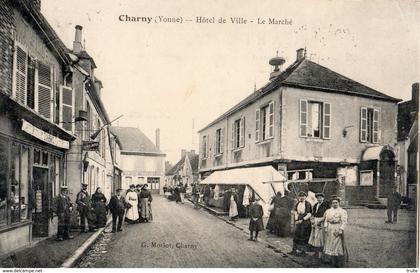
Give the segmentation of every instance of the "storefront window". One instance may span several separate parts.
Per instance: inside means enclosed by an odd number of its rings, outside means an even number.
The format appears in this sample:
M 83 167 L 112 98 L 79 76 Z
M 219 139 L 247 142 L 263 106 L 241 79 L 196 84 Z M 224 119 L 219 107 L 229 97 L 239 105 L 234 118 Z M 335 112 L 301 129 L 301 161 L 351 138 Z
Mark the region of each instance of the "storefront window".
M 11 172 L 10 185 L 11 183 L 10 190 L 9 199 L 10 215 L 11 223 L 15 223 L 20 221 L 20 164 L 20 145 L 13 143 L 11 149 Z
M 7 223 L 7 197 L 8 195 L 7 188 L 8 178 L 7 180 L 8 174 L 7 176 L 8 170 L 8 144 L 6 140 L 1 138 L 0 139 L 0 226 L 6 225 Z

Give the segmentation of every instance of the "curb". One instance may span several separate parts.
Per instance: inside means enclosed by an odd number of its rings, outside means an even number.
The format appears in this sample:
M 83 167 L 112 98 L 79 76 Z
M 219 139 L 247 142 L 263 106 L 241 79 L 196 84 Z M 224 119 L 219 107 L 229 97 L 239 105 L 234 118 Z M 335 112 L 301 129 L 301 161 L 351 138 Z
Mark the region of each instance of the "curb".
M 61 267 L 64 268 L 70 268 L 74 266 L 80 259 L 83 254 L 89 249 L 98 238 L 100 234 L 102 234 L 105 229 L 111 224 L 112 220 L 111 218 L 107 221 L 106 225 L 98 230 L 87 239 L 73 254 L 62 263 Z

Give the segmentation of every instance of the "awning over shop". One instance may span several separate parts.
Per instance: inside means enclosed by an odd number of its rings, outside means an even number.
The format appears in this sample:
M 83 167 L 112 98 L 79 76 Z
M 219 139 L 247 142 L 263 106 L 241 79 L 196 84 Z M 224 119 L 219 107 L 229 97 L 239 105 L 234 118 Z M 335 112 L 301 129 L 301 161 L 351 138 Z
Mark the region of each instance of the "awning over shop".
M 372 160 L 380 160 L 380 156 L 383 151 L 388 150 L 393 152 L 393 148 L 388 145 L 382 145 L 380 146 L 370 147 L 365 150 L 363 154 L 362 159 L 363 161 Z
M 215 172 L 200 182 L 200 184 L 239 185 L 248 185 L 262 200 L 266 205 L 270 201 L 270 197 L 274 196 L 276 192 L 280 191 L 284 195 L 284 183 L 266 183 L 273 181 L 284 181 L 288 180 L 271 166 L 265 166 L 263 167 L 241 168 L 228 170 L 218 171 Z

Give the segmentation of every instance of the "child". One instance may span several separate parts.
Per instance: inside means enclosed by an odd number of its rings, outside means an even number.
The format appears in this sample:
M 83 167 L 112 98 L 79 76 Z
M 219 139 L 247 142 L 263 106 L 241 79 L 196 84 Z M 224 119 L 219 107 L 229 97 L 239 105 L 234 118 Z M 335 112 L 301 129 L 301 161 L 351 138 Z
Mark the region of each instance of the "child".
M 250 238 L 247 240 L 253 241 L 257 241 L 257 239 L 259 231 L 260 231 L 264 230 L 263 219 L 262 221 L 263 214 L 263 210 L 262 206 L 258 203 L 259 199 L 258 197 L 255 197 L 249 209 L 250 219 L 249 227 L 250 233 Z M 255 232 L 255 236 L 253 237 L 254 232 Z

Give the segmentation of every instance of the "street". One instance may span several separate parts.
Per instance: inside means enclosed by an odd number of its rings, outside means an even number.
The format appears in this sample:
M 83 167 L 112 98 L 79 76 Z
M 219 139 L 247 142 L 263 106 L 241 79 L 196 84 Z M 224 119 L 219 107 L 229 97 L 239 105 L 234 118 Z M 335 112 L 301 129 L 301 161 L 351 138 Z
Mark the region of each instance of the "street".
M 152 204 L 154 218 L 153 222 L 130 225 L 123 224 L 123 231 L 118 233 L 106 233 L 79 262 L 78 267 L 93 267 L 97 268 L 114 267 L 207 267 L 302 267 L 287 257 L 268 248 L 265 243 L 247 241 L 247 235 L 202 210 L 196 210 L 189 204 L 176 204 L 156 195 Z

